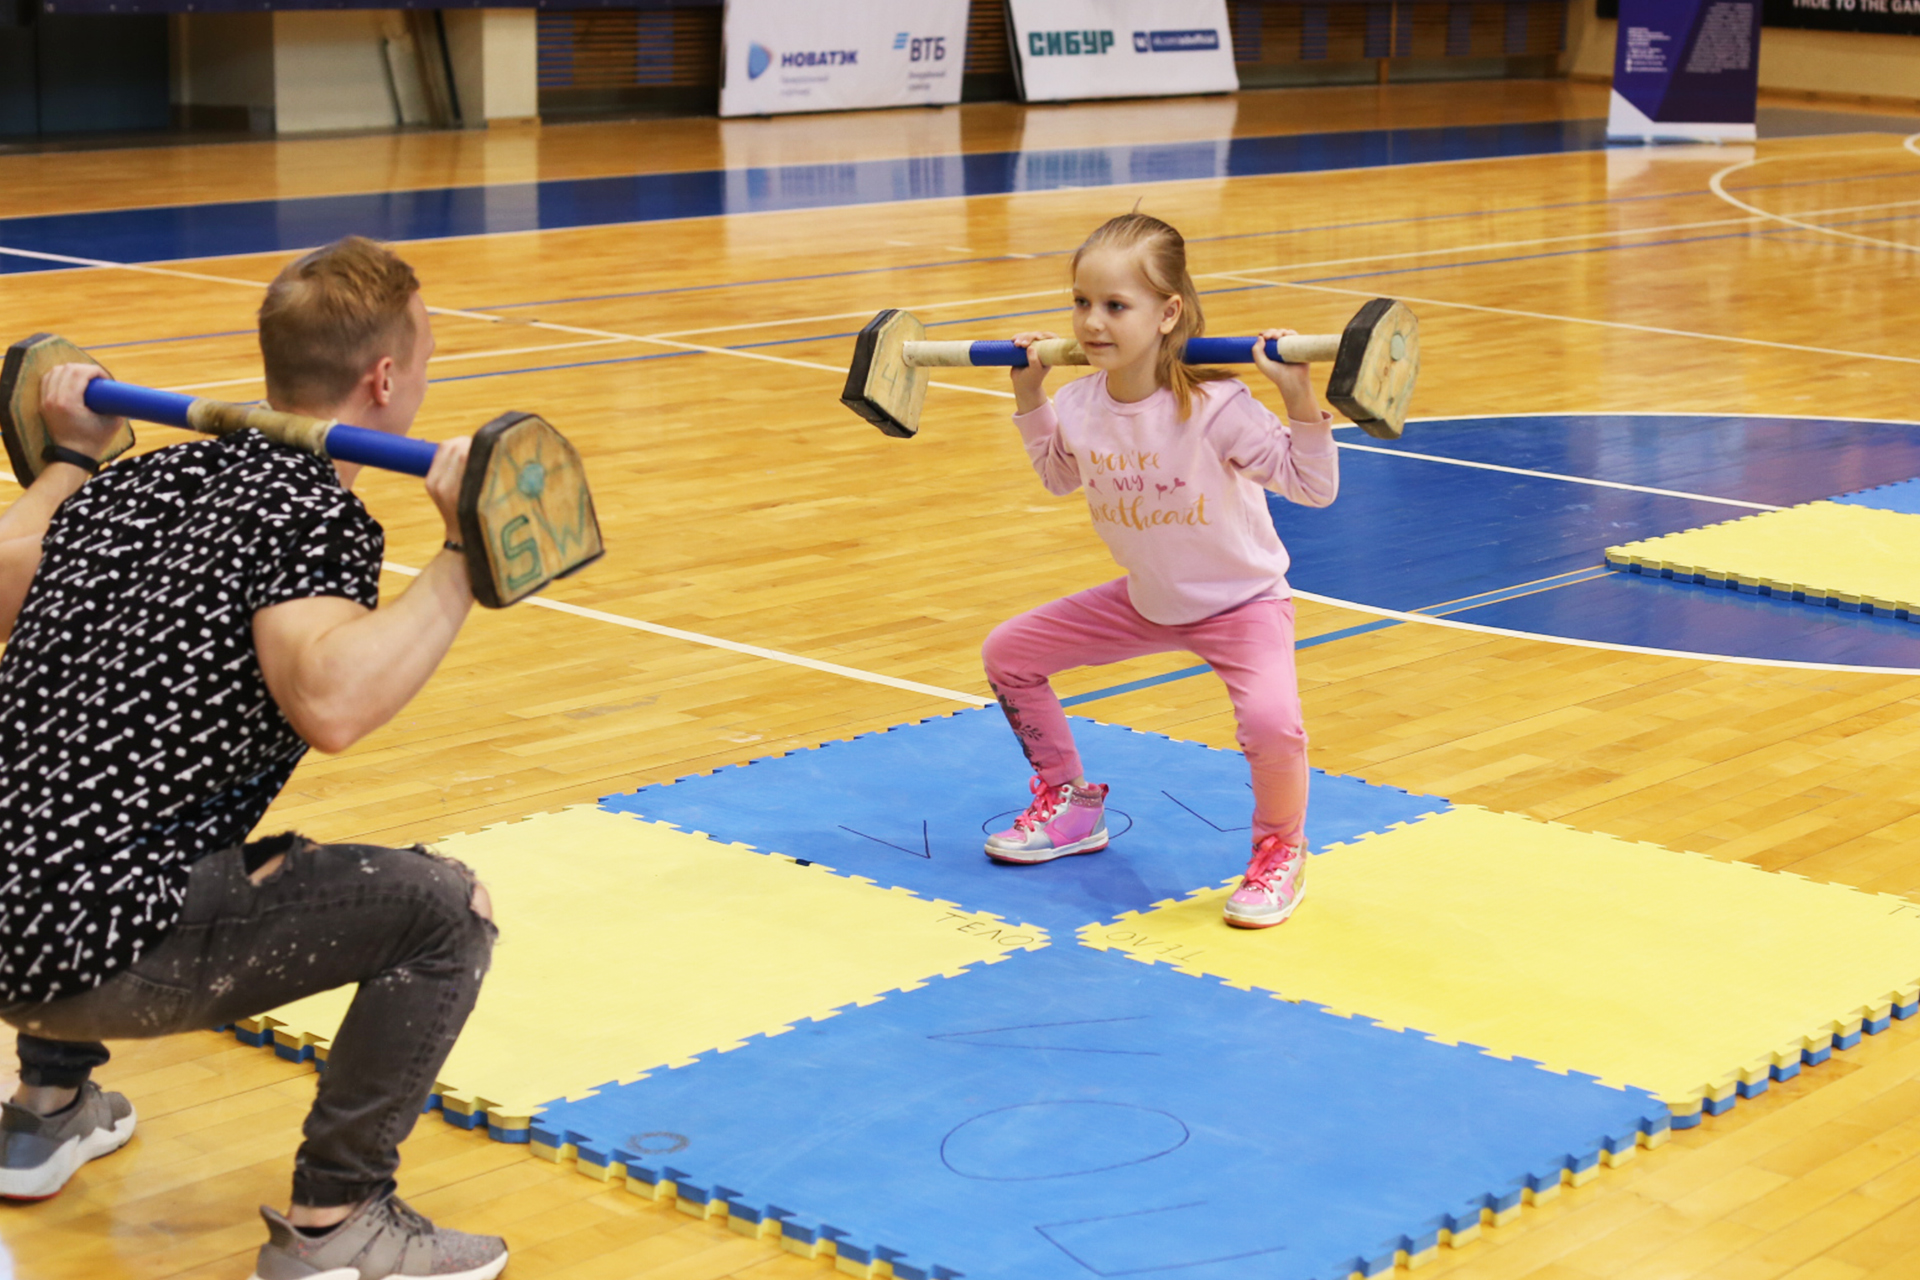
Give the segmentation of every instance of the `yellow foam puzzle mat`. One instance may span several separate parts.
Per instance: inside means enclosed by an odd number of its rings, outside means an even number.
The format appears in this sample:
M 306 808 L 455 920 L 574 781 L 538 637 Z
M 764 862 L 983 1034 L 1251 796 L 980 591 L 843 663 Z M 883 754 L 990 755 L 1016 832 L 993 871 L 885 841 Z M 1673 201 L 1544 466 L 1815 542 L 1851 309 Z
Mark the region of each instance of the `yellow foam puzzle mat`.
M 1625 1087 L 1643 1088 L 1667 1102 L 1679 1123 L 1721 1110 L 1858 1038 L 1912 1011 L 1920 985 L 1920 908 L 1899 899 L 1473 807 L 1458 807 L 1322 853 L 1309 861 L 1304 902 L 1288 923 L 1272 930 L 1241 932 L 1221 927 L 1222 887 L 1081 930 L 1082 943 L 1367 1019 Z
M 1629 572 L 1920 622 L 1920 514 L 1821 500 L 1606 549 L 1607 564 Z
M 926 980 L 1048 944 L 1044 932 L 783 857 L 768 856 L 634 817 L 585 805 L 447 839 L 435 847 L 469 864 L 489 887 L 501 936 L 475 1010 L 441 1074 L 437 1093 L 447 1119 L 469 1129 L 485 1122 L 496 1138 L 525 1141 L 526 1126 L 542 1105 L 740 1046 L 748 1036 L 780 1034 L 802 1019 L 827 1019 L 843 1006 L 871 1004 L 892 992 L 917 989 Z M 284 1057 L 324 1056 L 354 992 L 347 988 L 308 998 L 241 1024 L 243 1038 L 271 1042 Z

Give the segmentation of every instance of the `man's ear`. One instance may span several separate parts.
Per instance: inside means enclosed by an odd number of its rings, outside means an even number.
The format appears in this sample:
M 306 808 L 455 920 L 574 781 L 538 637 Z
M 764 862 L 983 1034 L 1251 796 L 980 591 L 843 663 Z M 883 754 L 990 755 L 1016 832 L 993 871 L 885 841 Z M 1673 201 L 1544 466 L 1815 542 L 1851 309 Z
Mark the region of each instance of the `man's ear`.
M 1176 293 L 1167 299 L 1158 328 L 1162 335 L 1170 334 L 1179 321 L 1184 311 L 1184 299 Z
M 390 403 L 394 390 L 394 373 L 395 363 L 391 356 L 382 356 L 369 370 L 366 376 L 370 398 L 376 406 L 384 407 Z

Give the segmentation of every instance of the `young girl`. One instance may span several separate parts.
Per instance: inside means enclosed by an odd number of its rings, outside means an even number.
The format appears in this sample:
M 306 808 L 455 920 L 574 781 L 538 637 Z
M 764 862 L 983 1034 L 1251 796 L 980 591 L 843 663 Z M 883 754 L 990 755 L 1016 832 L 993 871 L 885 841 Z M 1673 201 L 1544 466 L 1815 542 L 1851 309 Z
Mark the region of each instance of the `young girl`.
M 1053 602 L 1003 623 L 988 636 L 983 654 L 987 675 L 1034 771 L 1032 803 L 1011 828 L 989 837 L 985 853 L 1000 862 L 1030 864 L 1106 848 L 1105 785 L 1089 784 L 1049 676 L 1064 669 L 1173 650 L 1194 652 L 1225 680 L 1235 713 L 1238 740 L 1250 764 L 1255 798 L 1251 863 L 1224 910 L 1227 923 L 1252 929 L 1282 923 L 1300 901 L 1305 858 L 1306 744 L 1295 674 L 1293 610 L 1285 574 L 1290 562 L 1265 507 L 1263 488 L 1310 507 L 1330 504 L 1339 485 L 1331 419 L 1315 402 L 1306 366 L 1270 361 L 1263 340 L 1292 332 L 1268 329 L 1252 350 L 1259 369 L 1280 391 L 1290 420 L 1284 424 L 1224 371 L 1190 368 L 1181 359 L 1186 340 L 1203 332 L 1202 311 L 1177 230 L 1136 212 L 1106 222 L 1075 252 L 1073 329 L 1096 373 L 1066 385 L 1051 405 L 1042 389 L 1048 370 L 1036 361 L 1012 372 L 1018 429 L 1043 484 L 1059 496 L 1084 486 L 1096 529 L 1128 576 Z M 1024 347 L 1051 334 L 1025 332 L 1014 339 Z

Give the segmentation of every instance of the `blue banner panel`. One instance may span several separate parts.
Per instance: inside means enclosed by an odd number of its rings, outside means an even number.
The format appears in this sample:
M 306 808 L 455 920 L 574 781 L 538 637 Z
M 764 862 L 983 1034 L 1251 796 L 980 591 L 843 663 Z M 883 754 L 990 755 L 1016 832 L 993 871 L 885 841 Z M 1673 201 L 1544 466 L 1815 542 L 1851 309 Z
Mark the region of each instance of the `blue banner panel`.
M 1608 131 L 1610 141 L 1727 141 L 1754 139 L 1761 14 L 1759 0 L 1622 0 Z

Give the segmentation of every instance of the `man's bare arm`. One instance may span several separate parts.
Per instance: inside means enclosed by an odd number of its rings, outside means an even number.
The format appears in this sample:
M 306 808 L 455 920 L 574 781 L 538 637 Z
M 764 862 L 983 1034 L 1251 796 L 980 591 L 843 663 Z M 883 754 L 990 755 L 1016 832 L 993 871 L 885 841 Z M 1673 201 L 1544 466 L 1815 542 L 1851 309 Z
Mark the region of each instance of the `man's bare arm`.
M 269 692 L 294 729 L 316 750 L 340 752 L 395 716 L 426 683 L 450 647 L 474 602 L 464 559 L 452 551 L 442 551 L 392 604 L 374 611 L 339 597 L 315 597 L 290 601 L 259 610 L 252 619 L 255 647 Z M 462 439 L 444 443 L 436 455 L 426 486 L 446 520 L 450 540 L 456 536 L 455 508 L 469 443 Z

